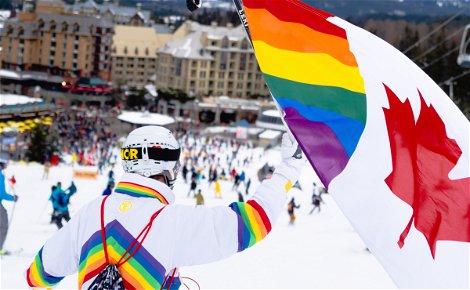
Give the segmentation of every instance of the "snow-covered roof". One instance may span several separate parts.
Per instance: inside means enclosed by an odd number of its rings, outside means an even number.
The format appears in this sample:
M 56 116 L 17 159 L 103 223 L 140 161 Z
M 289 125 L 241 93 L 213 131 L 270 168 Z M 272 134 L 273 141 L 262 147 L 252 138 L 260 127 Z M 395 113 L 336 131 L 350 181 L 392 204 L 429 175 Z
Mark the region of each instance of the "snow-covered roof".
M 164 126 L 169 125 L 175 123 L 175 119 L 171 117 L 165 115 L 154 113 L 145 112 L 123 111 L 118 117 L 119 120 L 133 124 L 140 125 L 153 125 Z
M 206 49 L 209 48 L 212 50 L 235 51 L 251 51 L 251 48 L 241 49 L 234 47 L 228 46 L 228 41 L 239 41 L 246 38 L 246 34 L 242 26 L 240 25 L 236 27 L 227 27 L 211 25 L 205 25 L 194 22 L 187 22 L 186 25 L 189 25 L 189 34 L 179 39 L 166 43 L 164 47 L 159 49 L 158 52 L 170 54 L 177 58 L 203 59 L 212 60 L 214 56 Z M 201 41 L 205 38 L 215 40 L 226 39 L 227 43 L 227 47 L 212 46 L 211 44 L 206 44 Z
M 263 112 L 262 111 L 262 115 L 273 117 L 281 117 L 280 112 L 277 110 L 267 110 Z
M 9 105 L 14 105 L 31 103 L 42 102 L 43 100 L 44 99 L 38 98 L 33 98 L 26 96 L 22 95 L 8 94 L 0 94 L 0 106 Z
M 4 69 L 0 69 L 0 77 L 5 79 L 24 80 L 32 79 L 51 82 L 60 83 L 64 80 L 62 77 L 58 76 L 51 76 L 47 73 L 45 72 L 31 71 L 16 71 Z
M 145 88 L 149 94 L 153 97 L 157 97 L 158 95 L 157 90 L 155 85 L 151 84 L 147 84 L 146 86 L 145 84 Z
M 269 139 L 271 140 L 279 137 L 281 133 L 280 131 L 272 130 L 266 130 L 260 134 L 259 137 L 260 138 L 265 139 Z

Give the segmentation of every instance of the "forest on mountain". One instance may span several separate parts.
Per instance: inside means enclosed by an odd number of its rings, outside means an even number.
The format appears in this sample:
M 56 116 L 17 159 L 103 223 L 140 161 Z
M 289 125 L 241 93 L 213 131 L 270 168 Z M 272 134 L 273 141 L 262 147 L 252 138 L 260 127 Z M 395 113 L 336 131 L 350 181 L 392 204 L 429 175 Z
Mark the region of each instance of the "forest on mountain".
M 371 19 L 364 21 L 360 21 L 356 24 L 384 39 L 406 55 L 417 65 L 427 73 L 453 100 L 470 120 L 470 69 L 459 66 L 457 62 L 461 40 L 465 25 L 470 24 L 470 17 L 464 17 L 457 18 L 447 25 L 443 25 L 446 19 L 440 17 L 418 22 L 412 20 L 380 19 Z

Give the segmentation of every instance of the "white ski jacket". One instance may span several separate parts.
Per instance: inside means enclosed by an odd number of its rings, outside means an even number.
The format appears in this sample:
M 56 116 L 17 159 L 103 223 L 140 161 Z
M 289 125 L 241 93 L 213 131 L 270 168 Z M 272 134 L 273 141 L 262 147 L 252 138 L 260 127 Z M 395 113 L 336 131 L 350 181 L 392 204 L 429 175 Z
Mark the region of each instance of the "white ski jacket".
M 162 207 L 166 206 L 155 220 L 144 242 L 134 256 L 119 268 L 126 289 L 160 289 L 166 276 L 177 267 L 207 263 L 219 260 L 250 247 L 261 240 L 270 232 L 272 225 L 278 217 L 285 203 L 285 194 L 298 177 L 297 170 L 286 165 L 277 168 L 271 179 L 262 182 L 252 199 L 245 203 L 235 202 L 228 206 L 213 207 L 174 205 L 175 195 L 164 183 L 132 173 L 125 173 L 114 191 L 106 201 L 104 213 L 107 247 L 110 262 L 116 263 L 141 231 L 148 223 L 151 216 Z M 87 288 L 106 265 L 102 242 L 100 219 L 100 210 L 102 198 L 98 198 L 85 206 L 60 230 L 43 246 L 26 272 L 27 283 L 32 287 L 49 287 L 58 283 L 65 276 L 78 272 L 78 288 Z M 172 288 L 180 283 L 176 277 L 172 284 Z

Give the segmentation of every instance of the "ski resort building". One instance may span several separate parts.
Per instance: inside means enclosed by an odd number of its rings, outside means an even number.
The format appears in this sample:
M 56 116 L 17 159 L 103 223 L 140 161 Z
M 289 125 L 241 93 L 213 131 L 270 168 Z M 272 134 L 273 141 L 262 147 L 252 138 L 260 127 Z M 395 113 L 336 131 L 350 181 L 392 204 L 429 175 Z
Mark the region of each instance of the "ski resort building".
M 207 96 L 209 95 L 245 98 L 249 96 L 263 95 L 264 96 L 269 94 L 250 43 L 242 26 L 232 27 L 233 26 L 221 27 L 214 23 L 210 25 L 204 25 L 193 22 L 187 22 L 183 25 L 190 31 L 186 36 L 168 43 L 158 50 L 157 65 L 157 75 L 156 84 L 159 89 L 180 89 L 191 95 Z

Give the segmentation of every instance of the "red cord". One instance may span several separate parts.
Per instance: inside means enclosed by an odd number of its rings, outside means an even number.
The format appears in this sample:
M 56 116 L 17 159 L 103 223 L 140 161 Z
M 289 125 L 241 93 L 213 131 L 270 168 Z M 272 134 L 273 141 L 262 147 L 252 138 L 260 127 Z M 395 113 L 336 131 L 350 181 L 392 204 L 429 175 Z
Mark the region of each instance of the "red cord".
M 173 280 L 174 276 L 176 272 L 176 268 L 174 268 L 172 275 L 170 279 L 169 284 L 167 288 L 169 290 L 170 290 Z
M 101 205 L 100 216 L 101 228 L 101 232 L 103 248 L 105 256 L 106 264 L 109 264 L 109 260 L 107 251 L 106 236 L 104 224 L 104 206 L 106 199 L 111 195 L 107 195 L 102 201 Z
M 129 260 L 138 250 L 140 248 L 151 228 L 154 220 L 165 207 L 165 205 L 161 208 L 151 216 L 149 223 L 145 226 L 139 234 L 134 240 L 121 257 L 116 264 L 117 267 L 121 266 Z M 104 224 L 104 206 L 107 199 L 110 195 L 107 195 L 102 201 L 101 206 L 101 210 L 100 214 L 101 220 L 101 232 L 103 247 L 105 255 L 106 263 L 109 264 L 109 259 L 107 251 L 106 234 Z M 130 252 L 136 243 L 137 243 L 136 247 Z M 123 259 L 128 253 L 129 255 L 127 258 Z M 143 235 L 142 239 L 139 243 L 139 239 Z
M 181 277 L 181 279 L 188 279 L 194 282 L 197 286 L 199 290 L 201 289 L 200 286 L 197 281 L 192 278 L 188 277 Z

